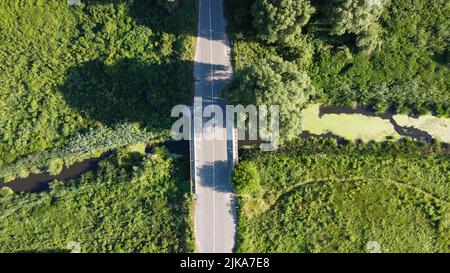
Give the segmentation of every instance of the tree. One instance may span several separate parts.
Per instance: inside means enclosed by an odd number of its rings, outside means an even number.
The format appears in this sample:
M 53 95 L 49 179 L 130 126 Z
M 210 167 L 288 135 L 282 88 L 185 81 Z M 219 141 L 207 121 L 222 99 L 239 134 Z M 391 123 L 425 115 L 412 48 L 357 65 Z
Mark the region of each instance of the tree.
M 168 11 L 172 11 L 177 7 L 178 1 L 179 0 L 158 0 L 158 4 L 162 7 Z
M 356 34 L 358 36 L 357 45 L 359 47 L 365 48 L 366 50 L 371 51 L 380 45 L 379 36 L 381 29 L 380 25 L 377 22 L 381 14 L 383 6 L 387 0 L 334 0 L 335 7 L 333 9 L 331 15 L 332 24 L 333 25 L 331 33 L 340 35 L 348 33 Z
M 300 111 L 310 98 L 315 92 L 310 79 L 306 72 L 300 71 L 294 64 L 284 61 L 277 57 L 273 57 L 267 60 L 262 60 L 259 64 L 254 64 L 242 70 L 237 72 L 232 82 L 225 88 L 224 93 L 231 103 L 247 105 L 278 105 L 280 117 L 280 133 L 281 141 L 291 139 L 297 136 L 301 131 Z
M 309 20 L 314 11 L 314 9 L 308 0 L 256 0 L 252 7 L 252 14 L 254 18 L 253 23 L 254 26 L 258 32 L 260 38 L 270 43 L 280 42 L 290 44 L 294 43 L 296 38 L 301 34 L 301 29 Z

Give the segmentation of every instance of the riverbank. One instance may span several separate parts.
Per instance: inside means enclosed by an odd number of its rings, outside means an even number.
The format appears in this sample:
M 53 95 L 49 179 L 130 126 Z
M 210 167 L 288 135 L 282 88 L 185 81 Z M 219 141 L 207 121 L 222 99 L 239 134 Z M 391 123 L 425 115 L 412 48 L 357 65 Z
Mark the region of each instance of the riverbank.
M 436 121 L 448 122 L 449 119 L 433 117 L 432 124 L 425 124 L 422 117 L 410 117 L 403 115 L 398 115 L 392 112 L 378 113 L 362 108 L 353 109 L 349 108 L 334 106 L 326 106 L 315 104 L 308 107 L 302 111 L 303 125 L 303 130 L 299 136 L 300 138 L 307 139 L 313 137 L 336 139 L 340 143 L 357 140 L 368 141 L 390 141 L 397 140 L 403 137 L 409 137 L 416 140 L 425 141 L 429 143 L 433 142 L 433 135 L 427 131 L 437 132 L 438 131 L 445 134 L 445 130 L 437 130 L 433 125 L 440 125 Z M 7 187 L 11 188 L 15 192 L 39 192 L 48 190 L 49 183 L 55 180 L 64 181 L 80 177 L 83 173 L 96 170 L 100 161 L 109 156 L 113 152 L 107 152 L 98 157 L 87 159 L 83 161 L 75 163 L 69 167 L 64 167 L 58 175 L 51 175 L 47 172 L 36 174 L 31 174 L 25 178 L 18 178 L 6 183 L 0 179 L 0 188 Z M 168 141 L 159 145 L 166 148 L 172 154 L 179 154 L 185 156 L 189 156 L 189 145 L 188 141 Z M 422 120 L 421 127 L 417 128 L 410 126 L 407 122 L 397 123 L 400 117 L 404 120 L 409 121 Z M 251 145 L 259 144 L 259 141 L 239 141 L 239 148 Z M 154 147 L 151 145 L 146 145 L 145 153 L 151 153 Z M 426 131 L 418 128 L 422 128 L 429 129 Z M 408 117 L 407 120 L 402 116 Z
M 15 192 L 41 192 L 49 190 L 49 184 L 55 180 L 65 182 L 71 179 L 79 178 L 83 174 L 89 171 L 95 171 L 98 167 L 99 162 L 112 154 L 114 152 L 109 151 L 96 158 L 90 158 L 74 164 L 68 167 L 64 167 L 58 175 L 52 175 L 47 172 L 36 174 L 31 174 L 25 178 L 18 178 L 8 182 L 0 181 L 0 189 L 6 187 L 10 188 Z M 189 156 L 189 143 L 186 141 L 169 141 L 158 145 L 166 148 L 170 154 L 174 154 L 186 156 Z M 147 145 L 145 149 L 145 153 L 150 153 L 154 150 L 155 146 L 151 145 Z

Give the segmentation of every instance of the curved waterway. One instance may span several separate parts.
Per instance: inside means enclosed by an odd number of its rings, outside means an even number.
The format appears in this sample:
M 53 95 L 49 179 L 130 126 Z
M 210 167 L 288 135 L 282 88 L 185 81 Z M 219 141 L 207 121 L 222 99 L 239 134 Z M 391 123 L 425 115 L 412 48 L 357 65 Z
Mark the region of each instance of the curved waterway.
M 433 138 L 438 138 L 448 143 L 450 138 L 450 119 L 433 117 L 428 115 L 416 118 L 389 112 L 383 113 L 375 113 L 367 109 L 362 108 L 356 109 L 334 106 L 323 106 L 317 105 L 311 105 L 302 111 L 302 122 L 303 130 L 299 137 L 306 138 L 314 136 L 333 138 L 341 142 L 352 140 L 360 139 L 364 141 L 379 141 L 394 140 L 403 137 L 409 137 L 419 140 L 431 142 Z M 0 180 L 0 188 L 7 186 L 16 192 L 38 192 L 47 190 L 49 187 L 49 183 L 55 180 L 64 181 L 80 177 L 84 173 L 97 169 L 99 161 L 109 156 L 112 152 L 107 152 L 100 157 L 88 159 L 63 169 L 59 175 L 53 176 L 47 173 L 32 174 L 25 178 L 19 178 L 6 183 Z M 169 141 L 160 145 L 167 148 L 170 153 L 189 156 L 189 145 L 188 141 Z M 239 147 L 247 145 L 259 144 L 259 141 L 239 141 Z M 153 148 L 152 146 L 146 146 L 146 153 L 151 153 Z
M 18 178 L 6 183 L 0 179 L 0 188 L 7 187 L 11 188 L 15 192 L 40 192 L 48 190 L 50 182 L 55 180 L 62 181 L 67 181 L 71 179 L 79 178 L 83 174 L 89 171 L 95 171 L 98 167 L 100 161 L 113 153 L 111 152 L 107 152 L 97 158 L 91 158 L 74 164 L 69 167 L 64 167 L 60 174 L 56 175 L 51 175 L 47 173 L 31 174 L 25 178 Z M 173 154 L 180 154 L 185 156 L 189 156 L 189 143 L 186 141 L 171 141 L 160 144 Z M 151 153 L 154 147 L 150 145 L 146 147 L 146 153 Z

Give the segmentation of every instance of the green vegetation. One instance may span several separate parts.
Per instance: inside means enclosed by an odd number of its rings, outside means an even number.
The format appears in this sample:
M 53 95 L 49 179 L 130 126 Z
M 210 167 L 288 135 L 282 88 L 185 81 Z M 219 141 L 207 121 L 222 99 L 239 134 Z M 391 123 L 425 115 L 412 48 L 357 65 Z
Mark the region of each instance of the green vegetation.
M 388 119 L 346 114 L 319 114 L 319 105 L 324 104 L 351 107 L 368 106 L 378 113 L 393 109 L 398 113 L 415 114 L 430 113 L 445 117 L 450 115 L 449 27 L 450 2 L 443 0 L 341 0 L 293 1 L 238 0 L 225 2 L 229 24 L 228 31 L 232 39 L 236 76 L 226 89 L 226 95 L 231 102 L 246 104 L 275 104 L 281 106 L 280 133 L 284 139 L 293 139 L 302 129 L 317 134 L 333 133 L 351 140 L 347 145 L 337 145 L 333 139 L 288 142 L 278 151 L 267 153 L 252 149 L 245 152 L 233 174 L 233 182 L 238 194 L 238 252 L 365 252 L 379 248 L 384 252 L 449 252 L 450 224 L 450 185 L 448 148 L 443 149 L 438 140 L 432 145 L 404 140 L 363 144 L 360 140 L 396 140 L 400 137 Z M 411 125 L 432 132 L 433 136 L 446 135 L 446 120 L 427 116 L 416 119 L 402 120 L 402 124 Z
M 267 30 L 252 26 L 252 22 L 262 15 L 251 11 L 260 9 L 260 5 L 270 1 L 238 0 L 236 1 L 225 1 L 234 55 L 235 69 L 237 73 L 274 56 L 278 56 L 295 65 L 297 71 L 306 71 L 318 93 L 314 100 L 318 103 L 355 107 L 359 105 L 370 106 L 375 110 L 381 112 L 393 107 L 397 112 L 422 114 L 429 112 L 442 116 L 448 116 L 450 111 L 450 80 L 448 52 L 450 2 L 443 0 L 414 0 L 379 1 L 375 0 L 310 1 L 315 11 L 310 19 L 293 24 L 288 20 L 280 25 L 290 33 L 294 31 L 298 37 L 288 44 L 282 41 L 271 43 L 274 39 L 267 40 Z M 278 0 L 271 1 L 272 5 L 289 7 L 290 3 L 299 1 Z M 288 9 L 279 9 L 281 18 Z M 296 15 L 291 11 L 285 18 Z
M 0 1 L 0 174 L 0 179 L 8 181 L 34 173 L 47 172 L 52 175 L 59 174 L 64 167 L 89 158 L 112 154 L 101 162 L 98 170 L 86 173 L 81 178 L 64 182 L 53 182 L 49 192 L 35 193 L 14 193 L 7 187 L 0 190 L 0 252 L 65 252 L 69 248 L 76 248 L 72 241 L 80 242 L 82 252 L 180 252 L 193 251 L 188 176 L 188 162 L 184 159 L 171 159 L 158 149 L 153 155 L 144 155 L 146 145 L 167 139 L 171 123 L 170 112 L 172 106 L 181 103 L 190 103 L 193 85 L 192 60 L 197 23 L 196 1 L 83 0 L 81 6 L 70 6 L 63 0 Z
M 4 189 L 0 190 L 0 246 L 0 252 L 65 252 L 70 242 L 74 241 L 80 244 L 82 252 L 188 252 L 193 251 L 192 231 L 190 225 L 190 209 L 188 160 L 173 160 L 161 149 L 150 155 L 133 154 L 124 149 L 101 162 L 98 170 L 84 174 L 80 179 L 69 181 L 64 185 L 60 182 L 53 182 L 50 192 L 16 194 Z
M 366 48 L 370 52 L 379 46 L 380 41 L 378 36 L 379 36 L 381 29 L 380 25 L 377 23 L 386 0 L 334 0 L 335 3 L 331 13 L 332 28 L 331 33 L 341 35 L 346 33 L 350 33 L 358 35 L 357 40 L 357 46 Z
M 32 1 L 10 0 L 0 2 L 0 62 L 2 66 L 0 76 L 0 165 L 9 164 L 25 156 L 61 147 L 66 144 L 68 138 L 102 126 L 114 127 L 117 123 L 134 122 L 154 133 L 171 127 L 170 110 L 173 105 L 190 102 L 193 83 L 192 74 L 192 59 L 196 29 L 196 8 L 194 0 L 180 1 L 137 1 L 87 0 L 80 6 L 69 6 L 65 0 L 38 0 Z
M 295 138 L 300 131 L 300 110 L 315 92 L 307 73 L 296 70 L 294 65 L 279 58 L 273 58 L 269 60 L 264 60 L 257 64 L 254 64 L 245 69 L 239 71 L 235 76 L 233 81 L 224 91 L 224 93 L 232 104 L 255 105 L 278 105 L 280 114 L 280 133 L 282 140 Z
M 250 162 L 246 161 L 236 166 L 233 171 L 233 179 L 232 183 L 235 190 L 241 194 L 251 194 L 259 190 L 260 180 L 257 168 Z
M 394 115 L 393 118 L 398 125 L 406 127 L 410 127 L 419 129 L 426 132 L 431 135 L 434 139 L 442 141 L 450 144 L 450 118 L 438 118 L 433 116 L 427 115 L 421 116 L 417 118 L 406 116 L 408 115 Z
M 12 164 L 5 165 L 0 167 L 0 178 L 6 181 L 10 181 L 17 177 L 25 178 L 31 173 L 40 173 L 46 171 L 53 175 L 59 174 L 62 169 L 63 165 L 68 166 L 92 157 L 97 157 L 106 152 L 114 150 L 121 147 L 143 143 L 157 142 L 156 135 L 141 129 L 130 123 L 117 124 L 114 128 L 105 127 L 101 127 L 94 129 L 91 128 L 88 132 L 81 134 L 77 134 L 67 139 L 64 145 L 50 150 L 35 153 L 19 159 Z
M 237 252 L 366 252 L 372 243 L 379 244 L 382 252 L 449 252 L 450 234 L 450 184 L 450 161 L 448 155 L 439 145 L 414 144 L 407 141 L 392 142 L 381 144 L 363 144 L 359 143 L 339 146 L 331 140 L 310 140 L 293 143 L 278 151 L 269 153 L 252 150 L 245 153 L 233 179 L 240 181 L 242 172 L 259 173 L 260 188 L 251 195 L 239 189 L 238 241 Z
M 253 24 L 262 39 L 270 43 L 276 42 L 280 42 L 288 44 L 292 44 L 297 37 L 301 34 L 301 27 L 306 24 L 314 11 L 314 10 L 308 0 L 286 0 L 280 1 L 256 0 L 252 10 L 253 20 Z

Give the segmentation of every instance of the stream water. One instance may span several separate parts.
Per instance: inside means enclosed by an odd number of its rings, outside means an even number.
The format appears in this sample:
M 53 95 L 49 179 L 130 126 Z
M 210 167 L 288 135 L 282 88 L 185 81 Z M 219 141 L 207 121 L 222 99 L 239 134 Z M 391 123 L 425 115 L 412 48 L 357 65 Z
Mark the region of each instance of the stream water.
M 112 153 L 108 152 L 97 158 L 93 158 L 74 164 L 68 168 L 64 168 L 59 175 L 53 176 L 47 173 L 32 174 L 25 178 L 19 178 L 7 183 L 0 181 L 0 188 L 7 186 L 16 192 L 38 192 L 47 190 L 49 187 L 49 183 L 55 180 L 64 181 L 80 177 L 84 173 L 97 168 L 100 161 Z M 389 112 L 383 113 L 375 113 L 367 109 L 362 108 L 356 109 L 334 106 L 320 106 L 318 114 L 314 116 L 309 115 L 307 118 L 313 123 L 320 122 L 321 117 L 331 116 L 335 119 L 334 123 L 343 128 L 352 126 L 344 121 L 339 125 L 339 115 L 344 116 L 371 117 L 388 121 L 392 126 L 398 136 L 403 136 L 425 141 L 432 142 L 432 136 L 426 132 L 412 127 L 407 127 L 398 125 L 394 118 L 394 113 Z M 189 156 L 189 141 L 171 141 L 160 144 L 167 148 L 170 153 L 175 154 L 180 154 L 185 156 Z M 299 136 L 303 138 L 308 138 L 312 136 L 316 136 L 334 138 L 341 142 L 345 142 L 346 138 L 331 131 L 327 131 L 326 133 L 316 134 L 307 131 L 303 131 Z M 259 141 L 239 141 L 239 147 L 261 143 Z M 146 153 L 151 153 L 153 148 L 152 146 L 147 146 Z
M 100 161 L 113 153 L 111 152 L 105 152 L 102 156 L 85 160 L 74 164 L 69 167 L 64 167 L 60 174 L 56 175 L 51 175 L 47 173 L 31 174 L 25 178 L 18 178 L 6 183 L 0 179 L 0 188 L 7 187 L 11 188 L 15 192 L 40 192 L 48 190 L 49 186 L 49 183 L 55 180 L 62 181 L 68 181 L 68 180 L 80 177 L 84 173 L 97 169 Z M 169 141 L 160 145 L 164 147 L 172 154 L 180 154 L 185 156 L 189 156 L 189 145 L 188 141 Z M 146 146 L 146 153 L 151 153 L 153 149 L 153 146 Z

